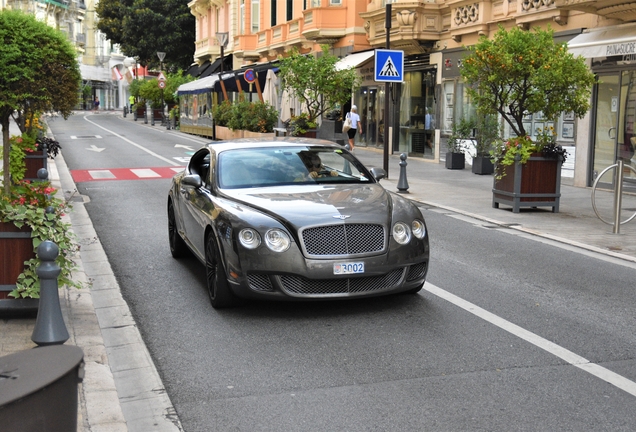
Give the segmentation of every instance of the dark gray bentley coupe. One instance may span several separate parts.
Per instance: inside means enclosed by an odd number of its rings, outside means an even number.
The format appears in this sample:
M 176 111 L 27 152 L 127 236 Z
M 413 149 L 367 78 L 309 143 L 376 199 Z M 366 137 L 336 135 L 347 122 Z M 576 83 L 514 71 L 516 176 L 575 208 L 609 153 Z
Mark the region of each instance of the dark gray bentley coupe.
M 184 171 L 174 176 L 167 202 L 170 251 L 176 259 L 191 252 L 205 265 L 208 289 L 213 308 L 229 307 L 244 299 L 271 299 L 306 300 L 352 298 L 400 293 L 417 293 L 424 284 L 429 262 L 429 240 L 424 219 L 419 209 L 410 201 L 383 188 L 378 181 L 385 176 L 384 170 L 376 168 L 368 170 L 350 153 L 341 146 L 326 141 L 300 138 L 248 139 L 215 142 L 205 146 L 195 153 Z

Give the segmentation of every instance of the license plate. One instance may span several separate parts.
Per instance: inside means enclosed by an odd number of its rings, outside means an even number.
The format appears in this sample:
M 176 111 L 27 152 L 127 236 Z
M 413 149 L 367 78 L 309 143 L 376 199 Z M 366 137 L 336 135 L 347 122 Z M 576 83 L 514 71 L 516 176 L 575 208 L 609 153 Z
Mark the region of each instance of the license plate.
M 334 274 L 338 275 L 351 274 L 355 274 L 364 273 L 364 262 L 358 262 L 354 263 L 340 263 L 334 264 L 333 269 Z

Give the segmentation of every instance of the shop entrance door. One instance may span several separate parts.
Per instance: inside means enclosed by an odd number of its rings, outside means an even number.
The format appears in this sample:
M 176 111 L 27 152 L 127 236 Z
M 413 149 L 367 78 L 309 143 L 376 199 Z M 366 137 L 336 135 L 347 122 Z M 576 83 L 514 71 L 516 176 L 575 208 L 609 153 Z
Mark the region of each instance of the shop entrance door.
M 634 164 L 634 146 L 636 146 L 636 137 L 633 124 L 636 120 L 636 89 L 634 85 L 636 80 L 636 71 L 624 71 L 620 72 L 598 74 L 597 94 L 593 156 L 593 163 L 594 181 L 596 177 L 602 170 L 616 162 L 618 158 L 622 158 L 626 164 Z M 636 178 L 631 170 L 626 170 L 625 175 L 628 182 L 636 182 Z M 600 182 L 607 187 L 613 187 L 610 183 L 614 180 L 608 174 Z
M 361 120 L 364 134 L 356 134 L 356 144 L 360 144 L 370 146 L 382 147 L 384 143 L 384 123 L 383 119 L 384 103 L 384 89 L 377 87 L 361 87 L 356 103 Z

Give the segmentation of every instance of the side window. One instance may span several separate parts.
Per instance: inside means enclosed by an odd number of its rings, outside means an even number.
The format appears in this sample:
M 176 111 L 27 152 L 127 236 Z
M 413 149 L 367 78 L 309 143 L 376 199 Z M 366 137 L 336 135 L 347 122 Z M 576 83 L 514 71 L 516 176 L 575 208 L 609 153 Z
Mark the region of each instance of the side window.
M 208 149 L 202 149 L 196 153 L 191 159 L 189 163 L 188 168 L 189 173 L 194 174 L 198 174 L 201 178 L 203 186 L 207 189 L 211 188 L 210 187 L 210 154 Z

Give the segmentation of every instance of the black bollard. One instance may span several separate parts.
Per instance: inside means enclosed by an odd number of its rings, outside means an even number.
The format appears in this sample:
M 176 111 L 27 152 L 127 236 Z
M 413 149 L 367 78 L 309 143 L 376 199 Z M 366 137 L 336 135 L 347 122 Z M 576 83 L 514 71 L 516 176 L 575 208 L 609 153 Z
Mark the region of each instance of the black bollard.
M 151 126 L 154 126 L 155 124 L 154 109 L 151 109 Z
M 144 112 L 144 124 L 148 124 L 148 120 L 147 109 L 145 109 Z
M 124 106 L 123 111 L 123 117 L 126 118 L 127 116 L 128 111 L 127 106 Z
M 407 154 L 403 152 L 400 156 L 401 163 L 399 163 L 400 167 L 400 171 L 398 183 L 397 187 L 399 193 L 408 193 L 409 186 L 407 180 L 406 168 L 407 164 L 406 160 L 407 158 Z
M 137 121 L 138 119 L 137 111 L 135 108 L 133 111 L 133 117 L 134 121 Z
M 61 270 L 55 261 L 59 253 L 59 249 L 57 245 L 51 241 L 47 240 L 39 245 L 37 249 L 37 255 L 40 259 L 41 263 L 36 272 L 40 280 L 40 301 L 35 326 L 31 338 L 33 342 L 40 346 L 63 344 L 70 338 L 62 314 L 59 300 L 58 283 L 57 279 Z

